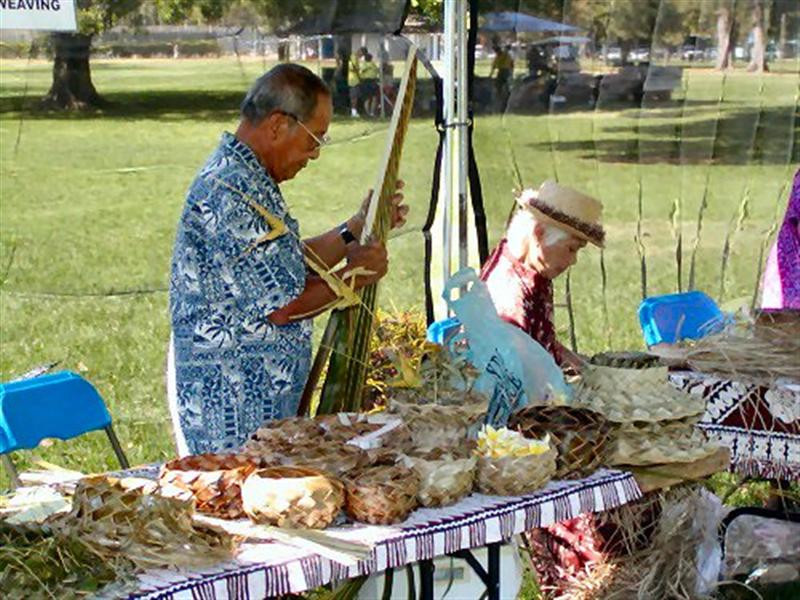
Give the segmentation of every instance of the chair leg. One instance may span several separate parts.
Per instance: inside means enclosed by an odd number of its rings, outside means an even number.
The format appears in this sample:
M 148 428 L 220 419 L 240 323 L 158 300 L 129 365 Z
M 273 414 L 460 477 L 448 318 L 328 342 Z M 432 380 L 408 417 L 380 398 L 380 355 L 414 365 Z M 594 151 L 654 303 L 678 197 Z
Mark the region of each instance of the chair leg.
M 15 467 L 10 457 L 6 454 L 2 454 L 0 457 L 4 467 L 8 473 L 10 478 L 11 484 L 12 489 L 19 487 L 22 485 Z
M 114 451 L 120 464 L 123 469 L 128 469 L 130 466 L 128 460 L 114 431 L 112 426 L 110 424 L 104 428 Z

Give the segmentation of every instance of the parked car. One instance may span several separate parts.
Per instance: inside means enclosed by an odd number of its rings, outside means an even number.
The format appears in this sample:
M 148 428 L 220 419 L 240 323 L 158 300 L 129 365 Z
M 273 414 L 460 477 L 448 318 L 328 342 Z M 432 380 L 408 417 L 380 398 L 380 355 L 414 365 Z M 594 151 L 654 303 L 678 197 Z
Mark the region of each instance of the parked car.
M 689 61 L 703 60 L 705 57 L 705 50 L 702 49 L 695 46 L 683 46 L 680 52 L 682 60 Z
M 603 53 L 603 57 L 605 61 L 609 64 L 616 66 L 620 66 L 622 63 L 622 49 L 618 46 L 612 46 L 606 48 Z
M 646 62 L 650 60 L 650 49 L 647 47 L 640 47 L 636 48 L 628 52 L 628 61 L 636 63 L 637 62 Z

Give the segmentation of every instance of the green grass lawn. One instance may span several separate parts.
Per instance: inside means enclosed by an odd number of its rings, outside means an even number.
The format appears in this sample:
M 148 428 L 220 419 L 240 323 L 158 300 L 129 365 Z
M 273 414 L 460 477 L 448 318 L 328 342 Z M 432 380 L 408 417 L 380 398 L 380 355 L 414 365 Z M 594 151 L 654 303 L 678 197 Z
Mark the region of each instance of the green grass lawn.
M 132 462 L 162 460 L 173 453 L 162 379 L 168 331 L 166 286 L 175 227 L 187 186 L 224 131 L 235 128 L 238 104 L 247 86 L 265 67 L 260 61 L 215 60 L 95 60 L 93 72 L 97 88 L 112 104 L 102 113 L 67 116 L 30 110 L 49 85 L 49 63 L 3 60 L 0 70 L 0 380 L 17 375 L 38 364 L 59 360 L 61 367 L 80 371 L 98 387 L 114 416 L 120 437 Z M 695 266 L 695 285 L 726 302 L 753 294 L 762 247 L 785 204 L 788 183 L 799 158 L 796 146 L 798 73 L 758 75 L 686 71 L 682 89 L 671 102 L 637 109 L 611 106 L 539 116 L 478 116 L 475 138 L 492 243 L 500 236 L 515 184 L 510 157 L 512 147 L 526 186 L 551 176 L 596 195 L 604 202 L 609 244 L 603 254 L 608 283 L 602 287 L 599 251 L 587 248 L 571 277 L 578 347 L 584 352 L 642 347 L 634 310 L 641 298 L 640 263 L 635 235 L 640 220 L 642 248 L 647 260 L 647 294 L 674 292 L 679 278 L 675 260 L 676 234 L 669 219 L 674 206 L 680 206 L 677 227 L 683 237 L 682 288 L 687 287 L 700 205 L 706 198 Z M 335 120 L 330 132 L 336 143 L 283 190 L 306 235 L 337 224 L 351 214 L 374 179 L 384 140 L 385 124 L 344 118 Z M 423 307 L 421 226 L 429 199 L 436 134 L 428 118 L 412 121 L 402 167 L 413 215 L 406 234 L 390 242 L 391 272 L 380 296 L 385 308 Z M 56 443 L 18 458 L 25 467 L 34 455 L 69 467 L 97 470 L 113 466 L 112 455 L 100 434 L 66 444 Z M 730 253 L 721 286 L 721 260 L 727 235 L 730 239 Z M 566 334 L 567 313 L 557 310 L 559 329 Z M 564 281 L 556 288 L 562 302 Z

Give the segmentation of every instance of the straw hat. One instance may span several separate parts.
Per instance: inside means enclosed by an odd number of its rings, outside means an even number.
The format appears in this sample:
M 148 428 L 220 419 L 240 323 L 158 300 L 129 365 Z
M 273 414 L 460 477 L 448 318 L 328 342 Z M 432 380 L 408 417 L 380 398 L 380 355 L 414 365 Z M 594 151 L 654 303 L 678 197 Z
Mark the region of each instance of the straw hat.
M 594 198 L 581 193 L 573 189 L 548 180 L 543 183 L 538 190 L 526 189 L 519 194 L 516 201 L 520 207 L 530 211 L 544 221 L 549 222 L 575 236 L 599 247 L 604 247 L 605 232 L 601 224 L 602 204 Z

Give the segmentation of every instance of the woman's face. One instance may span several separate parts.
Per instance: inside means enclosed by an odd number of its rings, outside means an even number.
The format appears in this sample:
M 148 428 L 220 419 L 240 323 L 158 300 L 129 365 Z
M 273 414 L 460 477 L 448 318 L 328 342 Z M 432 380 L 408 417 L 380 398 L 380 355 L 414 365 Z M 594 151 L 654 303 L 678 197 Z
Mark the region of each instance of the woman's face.
M 535 260 L 535 264 L 530 265 L 545 277 L 552 280 L 560 275 L 576 263 L 578 251 L 586 245 L 585 241 L 571 235 L 545 246 L 543 232 L 537 229 L 534 234 L 537 240 L 537 249 L 529 254 Z

